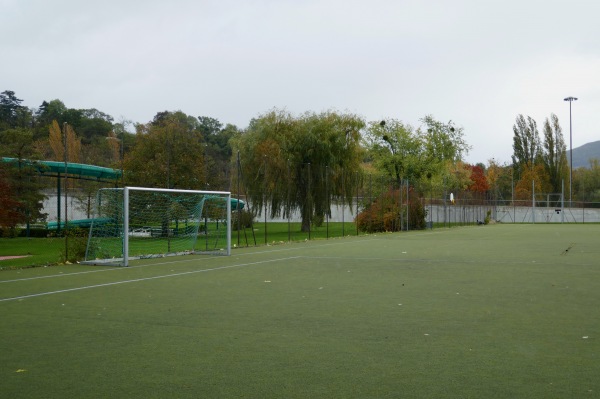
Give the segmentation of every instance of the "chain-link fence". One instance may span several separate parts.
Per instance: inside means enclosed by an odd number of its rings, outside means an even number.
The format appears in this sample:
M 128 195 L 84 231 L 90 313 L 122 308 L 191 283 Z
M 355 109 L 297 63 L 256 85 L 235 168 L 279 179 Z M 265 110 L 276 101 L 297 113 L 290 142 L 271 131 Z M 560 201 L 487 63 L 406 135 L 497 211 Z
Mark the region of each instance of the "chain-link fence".
M 528 201 L 518 200 L 488 200 L 482 201 L 456 200 L 452 203 L 449 199 L 443 200 L 438 199 L 422 198 L 427 210 L 427 221 L 434 224 L 445 225 L 454 225 L 475 224 L 485 222 L 498 223 L 600 223 L 600 203 L 594 202 L 567 202 L 563 204 L 545 200 Z
M 336 237 L 388 231 L 406 231 L 462 225 L 473 225 L 489 223 L 600 223 L 600 202 L 567 201 L 564 193 L 537 193 L 527 200 L 499 199 L 492 193 L 475 193 L 468 190 L 457 190 L 442 183 L 434 184 L 430 181 L 418 182 L 392 178 L 371 173 L 339 173 L 334 177 L 331 168 L 314 166 L 305 168 L 306 177 L 301 181 L 285 180 L 285 174 L 269 184 L 250 184 L 250 179 L 265 179 L 265 175 L 251 170 L 244 170 L 240 161 L 230 172 L 231 179 L 227 187 L 210 187 L 214 190 L 231 191 L 233 197 L 243 200 L 245 204 L 243 209 L 234 211 L 245 216 L 234 216 L 233 221 L 234 234 L 233 241 L 236 245 L 253 245 Z M 92 189 L 83 183 L 73 180 L 65 205 L 65 197 L 48 188 L 44 208 L 48 222 L 65 219 L 65 212 L 69 221 L 93 217 L 94 193 L 103 184 L 96 184 Z M 303 197 L 289 198 L 290 187 L 300 184 L 308 185 L 312 188 L 295 192 L 305 193 Z

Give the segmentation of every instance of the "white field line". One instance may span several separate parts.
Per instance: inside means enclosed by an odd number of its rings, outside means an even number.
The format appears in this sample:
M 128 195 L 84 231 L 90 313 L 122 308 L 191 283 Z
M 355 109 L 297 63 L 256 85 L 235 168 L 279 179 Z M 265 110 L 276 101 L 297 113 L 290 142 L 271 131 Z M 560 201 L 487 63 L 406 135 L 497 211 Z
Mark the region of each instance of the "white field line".
M 8 280 L 0 281 L 0 284 L 5 283 L 26 281 L 33 280 L 52 278 L 60 277 L 64 277 L 87 274 L 104 272 L 111 271 L 122 271 L 146 267 L 162 265 L 176 263 L 182 263 L 191 262 L 200 258 L 188 259 L 174 261 L 172 262 L 166 262 L 147 264 L 134 266 L 122 267 L 114 267 L 92 266 L 98 268 L 95 270 L 91 270 L 78 272 L 66 273 L 62 273 L 43 276 L 30 277 Z M 222 256 L 209 256 L 207 257 L 202 257 L 202 259 L 225 258 Z
M 99 269 L 69 273 L 62 273 L 43 276 L 29 277 L 7 280 L 0 280 L 0 284 L 42 279 L 73 276 L 87 274 L 114 271 L 123 271 L 138 268 L 150 267 L 154 266 L 169 265 L 181 263 L 198 262 L 199 260 L 214 259 L 227 259 L 223 256 L 209 256 L 197 255 L 192 258 L 185 256 L 181 259 L 171 261 L 124 267 L 112 267 L 94 266 Z M 230 257 L 239 256 L 237 257 L 261 254 L 306 249 L 301 247 L 288 248 L 290 247 L 253 252 L 234 254 Z M 312 246 L 309 248 L 317 248 L 335 245 L 350 244 L 349 240 L 344 242 L 339 242 L 323 244 Z M 360 240 L 363 242 L 373 241 L 377 239 L 372 238 L 367 240 Z
M 294 257 L 290 257 L 247 263 L 205 269 L 183 272 L 169 274 L 142 278 L 118 281 L 114 282 L 85 286 L 53 291 L 44 292 L 8 298 L 4 298 L 0 299 L 0 302 L 11 301 L 56 294 L 83 290 L 95 288 L 111 286 L 130 283 L 140 282 L 153 280 L 172 277 L 215 271 L 233 268 L 237 268 L 276 262 L 286 261 L 294 259 L 301 258 L 299 255 Z
M 494 265 L 534 265 L 543 266 L 548 263 L 547 259 L 542 261 L 533 259 L 527 260 L 520 260 L 508 261 L 484 259 L 440 259 L 418 258 L 413 258 L 409 257 L 405 258 L 361 257 L 319 256 L 301 256 L 302 259 L 329 260 L 358 261 L 382 261 L 405 262 L 440 264 L 454 264 L 475 265 L 483 263 L 487 265 L 493 264 Z M 567 266 L 594 266 L 597 264 L 591 263 L 585 263 L 563 262 L 560 264 Z
M 438 259 L 418 258 L 414 258 L 406 256 L 406 258 L 392 257 L 362 257 L 326 256 L 302 256 L 303 259 L 326 260 L 339 260 L 352 262 L 353 261 L 374 261 L 395 262 L 410 263 L 408 262 L 421 263 L 455 263 L 472 264 L 481 263 L 480 260 L 473 261 L 469 260 L 460 260 L 462 261 L 454 260 Z M 506 262 L 496 262 L 494 263 L 510 264 Z M 494 262 L 488 262 L 486 259 L 486 263 L 492 263 Z
M 361 257 L 327 256 L 302 256 L 303 259 L 326 260 L 330 260 L 355 261 L 380 261 L 403 262 L 410 262 L 423 263 L 428 262 L 432 263 L 437 262 L 449 262 L 445 260 L 434 260 L 423 258 L 398 258 L 370 257 Z

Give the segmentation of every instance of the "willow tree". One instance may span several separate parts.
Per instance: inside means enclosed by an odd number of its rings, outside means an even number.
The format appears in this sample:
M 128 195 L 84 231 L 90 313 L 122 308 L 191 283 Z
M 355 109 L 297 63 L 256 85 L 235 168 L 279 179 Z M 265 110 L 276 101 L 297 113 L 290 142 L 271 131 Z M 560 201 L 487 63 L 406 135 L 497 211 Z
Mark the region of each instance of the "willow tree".
M 318 114 L 308 113 L 295 117 L 284 110 L 273 110 L 251 121 L 248 131 L 234 141 L 234 147 L 239 153 L 244 176 L 243 181 L 255 210 L 269 208 L 271 217 L 289 217 L 293 211 L 300 211 L 302 222 L 302 231 L 308 231 L 312 218 L 321 218 L 331 214 L 330 204 L 332 199 L 336 198 L 351 205 L 352 198 L 357 182 L 356 177 L 361 163 L 360 131 L 364 126 L 364 121 L 356 115 L 327 112 Z

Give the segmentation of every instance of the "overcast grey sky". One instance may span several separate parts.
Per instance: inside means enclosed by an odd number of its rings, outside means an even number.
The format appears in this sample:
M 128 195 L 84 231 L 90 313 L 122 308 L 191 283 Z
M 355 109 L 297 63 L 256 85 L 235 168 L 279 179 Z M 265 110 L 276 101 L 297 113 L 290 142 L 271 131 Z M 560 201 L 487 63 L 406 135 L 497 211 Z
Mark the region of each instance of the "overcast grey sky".
M 517 114 L 531 115 L 538 123 L 541 132 L 544 119 L 555 113 L 559 118 L 569 147 L 569 104 L 562 99 L 571 95 L 580 99 L 573 103 L 573 147 L 600 139 L 600 0 L 515 0 L 493 1 L 477 0 L 427 1 L 405 0 L 215 0 L 175 0 L 165 1 L 105 0 L 99 3 L 77 0 L 0 0 L 0 91 L 11 90 L 30 107 L 38 107 L 45 100 L 60 99 L 68 108 L 96 108 L 118 119 L 124 118 L 145 124 L 159 111 L 180 110 L 192 116 L 209 116 L 245 129 L 250 119 L 277 107 L 298 114 L 308 111 L 320 112 L 328 109 L 359 114 L 369 121 L 395 117 L 417 128 L 422 117 L 429 114 L 444 122 L 451 120 L 464 129 L 467 142 L 473 147 L 467 158 L 468 162 L 509 161 L 512 153 L 512 128 Z

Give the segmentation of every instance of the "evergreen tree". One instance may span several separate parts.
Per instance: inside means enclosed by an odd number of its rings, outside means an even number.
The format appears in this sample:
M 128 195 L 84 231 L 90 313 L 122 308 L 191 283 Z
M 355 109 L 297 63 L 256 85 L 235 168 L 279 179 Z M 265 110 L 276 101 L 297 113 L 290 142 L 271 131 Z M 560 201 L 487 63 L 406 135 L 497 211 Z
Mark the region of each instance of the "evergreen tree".
M 548 174 L 551 188 L 554 193 L 558 193 L 562 192 L 562 184 L 568 177 L 568 166 L 566 152 L 566 147 L 563 136 L 561 127 L 559 123 L 558 118 L 555 114 L 551 114 L 551 118 L 546 118 L 544 125 L 543 159 L 546 170 Z
M 513 127 L 514 136 L 513 137 L 513 152 L 512 159 L 514 168 L 518 177 L 522 176 L 526 168 L 533 168 L 539 161 L 541 153 L 541 148 L 539 134 L 535 120 L 528 116 L 526 120 L 522 114 L 519 114 Z
M 14 91 L 6 90 L 0 94 L 0 131 L 8 129 L 31 127 L 32 119 L 32 112 L 26 107 L 21 105 L 22 99 L 17 98 Z

